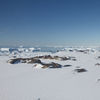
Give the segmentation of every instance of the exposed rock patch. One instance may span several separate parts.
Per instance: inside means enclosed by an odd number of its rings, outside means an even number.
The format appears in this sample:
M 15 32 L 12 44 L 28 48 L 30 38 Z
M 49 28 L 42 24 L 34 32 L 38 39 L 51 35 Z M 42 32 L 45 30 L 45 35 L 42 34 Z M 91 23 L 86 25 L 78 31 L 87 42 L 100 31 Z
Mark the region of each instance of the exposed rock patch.
M 58 60 L 64 61 L 69 60 L 76 61 L 76 58 L 74 57 L 65 57 L 53 56 L 49 55 L 46 55 L 42 56 L 38 56 L 30 58 L 17 58 L 11 59 L 7 62 L 12 64 L 23 63 L 40 63 L 42 62 L 38 59 L 45 59 Z
M 83 68 L 78 68 L 73 71 L 80 73 L 83 72 L 87 72 L 87 70 Z
M 100 63 L 97 63 L 94 65 L 99 66 L 100 66 Z
M 65 65 L 62 67 L 71 67 L 73 65 Z
M 44 63 L 38 64 L 38 63 L 33 66 L 36 68 L 41 68 L 39 67 L 44 68 L 62 68 L 62 65 L 61 65 L 57 63 L 51 62 L 53 63 L 46 63 L 48 64 Z
M 41 60 L 33 58 L 17 58 L 15 59 L 11 59 L 7 62 L 9 63 L 12 64 L 25 63 L 31 64 L 29 63 L 33 64 L 36 63 L 37 64 L 41 64 L 42 66 L 42 68 L 61 68 L 63 66 L 57 63 L 54 63 L 54 62 L 46 64 L 46 63 L 41 62 Z
M 36 63 L 40 63 L 42 62 L 38 59 L 32 58 L 18 58 L 14 59 L 11 59 L 7 62 L 11 64 L 26 63 L 32 63 L 30 64 Z
M 96 58 L 100 59 L 100 56 L 99 56 Z
M 61 65 L 57 63 L 52 62 L 52 63 L 47 64 L 43 64 L 43 67 L 54 68 L 62 68 L 62 65 Z
M 62 57 L 56 56 L 47 55 L 43 56 L 37 56 L 33 58 L 42 59 L 52 59 L 59 60 L 63 61 L 70 60 L 76 61 L 76 58 L 74 57 Z
M 64 66 L 62 66 L 62 65 L 54 62 L 51 62 L 51 63 L 43 63 L 43 62 L 41 62 L 41 60 L 40 60 L 42 57 L 43 59 L 56 59 L 57 60 L 59 59 L 64 61 L 65 60 L 75 59 L 74 57 L 71 58 L 71 57 L 68 57 L 68 58 L 67 57 L 59 57 L 59 56 L 54 56 L 53 57 L 49 55 L 46 55 L 46 56 L 36 56 L 36 57 L 32 57 L 32 58 L 14 58 L 14 59 L 11 59 L 7 62 L 11 64 L 18 64 L 19 63 L 35 64 L 34 67 L 37 67 L 37 66 L 39 67 L 40 66 L 41 68 L 62 68 L 62 67 L 69 67 L 73 65 L 64 65 Z M 41 65 L 41 66 L 40 66 Z
M 77 50 L 76 48 L 76 52 L 80 52 L 85 54 L 89 53 L 89 50 Z

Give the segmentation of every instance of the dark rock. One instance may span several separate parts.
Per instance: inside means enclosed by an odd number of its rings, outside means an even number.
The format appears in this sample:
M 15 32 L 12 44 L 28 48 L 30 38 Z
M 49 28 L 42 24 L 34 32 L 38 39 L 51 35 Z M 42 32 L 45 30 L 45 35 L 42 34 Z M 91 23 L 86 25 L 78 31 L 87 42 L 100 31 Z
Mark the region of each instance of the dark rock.
M 33 58 L 29 59 L 28 62 L 30 64 L 37 63 L 41 64 L 42 63 L 41 60 Z
M 73 65 L 65 65 L 62 67 L 71 67 Z
M 56 60 L 57 60 L 61 57 L 57 56 L 52 57 Z
M 73 70 L 79 73 L 83 72 L 87 72 L 87 70 L 83 68 L 81 68 Z
M 100 59 L 100 56 L 98 56 L 98 59 Z
M 10 64 L 16 64 L 20 63 L 21 59 L 19 58 L 17 59 L 12 59 L 8 61 Z
M 61 68 L 63 66 L 57 63 L 51 62 L 53 63 L 46 64 L 41 62 L 41 60 L 33 58 L 15 58 L 17 59 L 12 59 L 8 61 L 10 64 L 15 64 L 22 63 L 26 63 L 30 64 L 37 63 L 43 65 L 42 69 L 43 68 Z
M 94 65 L 99 66 L 100 66 L 100 63 L 97 63 Z
M 53 57 L 49 55 L 46 55 L 42 58 L 47 59 L 53 59 Z
M 46 55 L 42 56 L 37 56 L 33 58 L 44 59 L 53 59 L 53 57 L 49 55 Z
M 61 60 L 64 60 L 62 61 L 67 60 L 71 60 L 71 58 L 69 57 L 61 57 Z
M 62 66 L 62 65 L 52 62 L 49 67 L 50 68 L 61 68 Z
M 73 50 L 70 50 L 68 51 L 73 52 Z
M 8 61 L 10 64 L 14 64 L 23 63 L 40 63 L 41 65 L 41 61 L 39 59 L 29 58 L 14 58 L 16 59 L 12 59 Z
M 51 62 L 53 63 L 45 64 L 41 64 L 44 66 L 41 68 L 61 68 L 63 66 L 57 63 Z
M 72 59 L 72 61 L 77 61 L 77 59 Z
M 33 58 L 39 59 L 40 57 L 40 59 L 44 57 L 45 56 L 37 56 Z
M 52 59 L 66 61 L 64 60 L 69 60 L 73 59 L 74 60 L 75 59 L 76 61 L 75 57 L 62 57 L 56 56 L 47 55 L 43 56 L 37 56 L 33 58 L 42 59 Z

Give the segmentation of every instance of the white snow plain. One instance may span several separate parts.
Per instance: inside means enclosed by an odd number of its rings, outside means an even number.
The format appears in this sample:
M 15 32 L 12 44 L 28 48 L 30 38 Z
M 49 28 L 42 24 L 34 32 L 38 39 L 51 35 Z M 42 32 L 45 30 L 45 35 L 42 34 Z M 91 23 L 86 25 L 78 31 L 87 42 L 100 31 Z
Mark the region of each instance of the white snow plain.
M 20 64 L 22 63 L 16 64 L 10 64 L 6 62 L 10 59 L 11 59 L 11 55 L 10 54 L 5 56 L 6 55 L 1 55 L 0 58 L 0 100 L 100 100 L 100 66 L 97 66 L 94 64 L 99 63 L 100 63 L 100 59 L 97 59 L 98 56 L 100 56 L 100 52 L 98 51 L 94 52 L 90 51 L 87 53 L 72 51 L 74 52 L 65 51 L 61 51 L 53 54 L 51 53 L 39 52 L 28 54 L 27 57 L 39 55 L 45 55 L 49 54 L 53 56 L 57 55 L 58 56 L 67 56 L 65 57 L 71 56 L 76 57 L 77 60 L 76 61 L 68 60 L 69 61 L 51 60 L 42 59 L 40 60 L 47 63 L 51 62 L 55 62 L 64 65 L 69 64 L 73 66 L 68 67 L 64 67 L 56 69 L 49 69 L 51 68 L 42 69 L 40 64 L 37 69 L 36 67 L 35 69 L 34 64 Z M 88 71 L 87 72 L 79 73 L 78 73 L 74 71 L 77 67 L 84 68 Z M 25 56 L 25 57 L 27 56 L 23 53 L 23 54 L 19 55 L 23 57 Z

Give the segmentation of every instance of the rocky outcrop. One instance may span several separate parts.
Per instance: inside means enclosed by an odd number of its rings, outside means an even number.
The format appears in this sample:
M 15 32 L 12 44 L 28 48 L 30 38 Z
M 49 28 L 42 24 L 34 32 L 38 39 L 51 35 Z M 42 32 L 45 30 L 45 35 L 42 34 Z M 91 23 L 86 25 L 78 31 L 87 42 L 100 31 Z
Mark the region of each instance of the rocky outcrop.
M 73 65 L 65 65 L 62 67 L 71 67 Z
M 41 68 L 61 68 L 63 66 L 57 63 L 51 62 L 53 63 L 45 64 L 41 64 L 44 66 Z
M 38 56 L 31 58 L 18 58 L 10 59 L 8 62 L 8 63 L 13 64 L 24 63 L 31 64 L 35 64 L 34 68 L 35 67 L 37 67 L 39 65 L 41 68 L 60 68 L 65 67 L 69 67 L 72 65 L 65 65 L 63 66 L 57 63 L 53 62 L 49 63 L 45 63 L 41 62 L 40 58 L 41 60 L 42 58 L 45 59 L 53 59 L 58 60 L 59 59 L 64 61 L 65 60 L 69 60 L 72 58 L 68 57 L 69 58 L 65 57 L 53 56 L 53 57 L 49 55 L 45 55 L 47 56 Z M 75 59 L 74 56 L 73 59 Z M 41 65 L 42 66 L 40 66 L 40 65 Z
M 83 68 L 77 68 L 79 69 L 75 69 L 74 71 L 79 73 L 83 72 L 87 72 L 87 70 Z
M 7 62 L 11 64 L 26 63 L 32 63 L 30 64 L 36 63 L 40 63 L 42 62 L 38 59 L 32 58 L 14 58 L 16 59 L 11 59 Z
M 32 67 L 37 68 L 62 68 L 62 65 L 61 65 L 57 63 L 52 62 L 50 63 L 49 63 L 45 64 L 47 63 L 37 64 L 39 63 L 34 64 L 34 66 Z
M 76 61 L 76 58 L 74 57 L 65 57 L 53 56 L 49 55 L 46 55 L 42 56 L 37 56 L 33 58 L 40 59 L 52 59 L 59 60 L 63 61 L 70 60 Z
M 76 61 L 76 58 L 74 57 L 65 57 L 53 56 L 49 55 L 45 55 L 43 56 L 38 56 L 30 58 L 15 58 L 8 61 L 8 62 L 12 64 L 23 63 L 40 63 L 42 62 L 38 59 L 45 59 L 58 60 L 64 61 L 69 60 Z
M 41 62 L 41 60 L 34 58 L 17 58 L 15 59 L 11 59 L 7 62 L 11 64 L 25 63 L 30 64 L 30 63 L 33 64 L 35 63 L 40 64 L 44 67 L 41 68 L 61 68 L 63 66 L 57 63 L 54 63 L 54 62 L 46 64 L 46 63 Z
M 100 63 L 96 63 L 95 66 L 100 66 Z
M 46 56 L 37 56 L 33 58 L 42 59 L 53 59 L 53 57 L 49 55 L 44 55 Z

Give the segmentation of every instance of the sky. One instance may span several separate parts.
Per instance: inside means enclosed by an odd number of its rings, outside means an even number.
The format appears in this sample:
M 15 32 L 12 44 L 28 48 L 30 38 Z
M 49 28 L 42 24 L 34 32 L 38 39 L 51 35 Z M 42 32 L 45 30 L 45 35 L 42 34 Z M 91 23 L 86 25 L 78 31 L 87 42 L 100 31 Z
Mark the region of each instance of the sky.
M 17 46 L 21 45 L 28 46 L 73 46 L 92 45 L 90 46 L 100 45 L 100 0 L 0 0 L 0 46 Z

